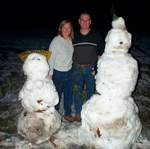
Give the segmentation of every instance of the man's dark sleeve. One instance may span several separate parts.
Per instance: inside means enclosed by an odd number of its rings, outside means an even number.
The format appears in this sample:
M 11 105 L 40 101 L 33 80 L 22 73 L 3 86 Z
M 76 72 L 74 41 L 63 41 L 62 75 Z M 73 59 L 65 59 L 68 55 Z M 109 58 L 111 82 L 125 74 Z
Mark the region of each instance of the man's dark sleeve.
M 104 38 L 101 33 L 98 32 L 97 35 L 97 45 L 98 43 L 97 50 L 97 55 L 100 56 L 103 54 L 105 46 L 105 42 Z M 95 72 L 96 74 L 97 72 L 97 62 L 94 68 Z
M 98 32 L 97 35 L 97 45 L 98 43 L 97 50 L 97 55 L 100 56 L 102 55 L 104 51 L 105 45 L 104 39 L 101 33 Z

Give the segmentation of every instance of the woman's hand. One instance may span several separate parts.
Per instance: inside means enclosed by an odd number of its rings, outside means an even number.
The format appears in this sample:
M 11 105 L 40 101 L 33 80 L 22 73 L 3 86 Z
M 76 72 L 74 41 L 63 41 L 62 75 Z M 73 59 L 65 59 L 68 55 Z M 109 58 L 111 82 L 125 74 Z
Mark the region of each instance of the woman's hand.
M 52 76 L 48 74 L 47 77 L 48 80 L 51 80 L 52 78 Z

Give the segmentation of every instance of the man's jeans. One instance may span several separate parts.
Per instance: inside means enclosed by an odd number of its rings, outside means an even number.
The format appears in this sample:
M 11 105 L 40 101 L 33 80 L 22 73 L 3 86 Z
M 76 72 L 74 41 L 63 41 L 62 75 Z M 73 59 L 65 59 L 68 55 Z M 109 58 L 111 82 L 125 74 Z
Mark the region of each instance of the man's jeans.
M 73 94 L 74 104 L 76 112 L 76 114 L 80 114 L 84 100 L 86 100 L 90 98 L 94 93 L 95 89 L 95 76 L 92 75 L 93 69 L 94 71 L 94 66 L 82 67 L 78 66 L 74 65 L 76 66 L 73 66 Z M 84 89 L 85 86 L 85 91 Z M 86 94 L 85 92 L 86 90 Z
M 62 92 L 64 96 L 64 115 L 66 116 L 71 115 L 71 111 L 72 99 L 72 70 L 70 70 L 66 72 L 62 72 L 55 70 L 54 69 L 52 80 L 53 78 L 53 81 L 59 96 L 59 102 L 56 106 L 56 108 L 55 106 L 56 110 L 59 110 L 60 102 L 62 96 Z

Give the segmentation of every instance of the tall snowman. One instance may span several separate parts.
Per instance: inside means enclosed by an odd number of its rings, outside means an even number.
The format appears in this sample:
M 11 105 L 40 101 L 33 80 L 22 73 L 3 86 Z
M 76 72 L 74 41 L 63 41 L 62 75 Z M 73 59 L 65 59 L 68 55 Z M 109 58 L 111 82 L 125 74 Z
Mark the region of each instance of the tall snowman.
M 49 66 L 46 60 L 46 57 L 40 54 L 34 53 L 33 53 L 29 55 L 24 63 L 23 68 L 24 73 L 27 77 L 27 79 L 25 83 L 20 91 L 19 96 L 19 100 L 21 100 L 21 103 L 24 109 L 19 118 L 18 123 L 18 133 L 26 139 L 33 143 L 37 143 L 37 144 L 45 141 L 51 138 L 56 131 L 58 130 L 61 124 L 61 118 L 59 114 L 55 109 L 54 107 L 58 102 L 59 98 L 52 80 L 48 79 L 47 77 L 49 70 Z
M 87 135 L 87 141 L 94 145 L 96 148 L 109 149 L 129 149 L 136 140 L 139 135 L 141 131 L 141 124 L 138 115 L 138 109 L 131 95 L 134 90 L 137 81 L 138 73 L 138 68 L 136 60 L 128 53 L 128 51 L 131 45 L 131 34 L 126 30 L 124 19 L 120 17 L 112 22 L 112 29 L 108 33 L 105 39 L 106 44 L 104 52 L 98 62 L 98 72 L 96 76 L 96 86 L 97 94 L 93 95 L 88 102 L 84 104 L 81 114 L 82 120 L 82 124 L 81 128 Z

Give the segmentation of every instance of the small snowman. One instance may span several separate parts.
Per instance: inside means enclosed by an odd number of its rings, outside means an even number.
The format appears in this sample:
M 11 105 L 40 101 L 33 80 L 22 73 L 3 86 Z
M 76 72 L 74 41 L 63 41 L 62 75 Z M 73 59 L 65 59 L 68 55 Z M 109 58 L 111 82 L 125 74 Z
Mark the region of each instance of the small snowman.
M 112 22 L 112 29 L 108 33 L 105 39 L 106 44 L 104 52 L 98 62 L 98 72 L 96 76 L 96 86 L 97 94 L 93 95 L 84 105 L 81 113 L 82 123 L 81 129 L 85 131 L 87 142 L 91 142 L 96 148 L 109 149 L 129 149 L 134 143 L 140 134 L 141 132 L 141 124 L 140 120 L 138 116 L 138 109 L 131 95 L 134 90 L 137 81 L 138 73 L 138 66 L 136 61 L 128 52 L 131 45 L 131 34 L 127 31 L 123 17 L 120 17 L 113 21 Z
M 52 81 L 52 80 L 47 78 L 49 70 L 49 66 L 47 62 L 46 57 L 40 54 L 36 53 L 33 53 L 29 55 L 24 63 L 23 68 L 24 73 L 27 77 L 27 79 L 25 83 L 19 93 L 19 100 L 21 100 L 21 103 L 24 109 L 19 118 L 18 123 L 18 133 L 25 138 L 31 142 L 36 144 L 41 143 L 48 140 L 52 138 L 53 134 L 60 128 L 61 122 L 61 118 L 59 113 L 55 110 L 55 106 L 58 102 L 59 101 L 58 94 Z

